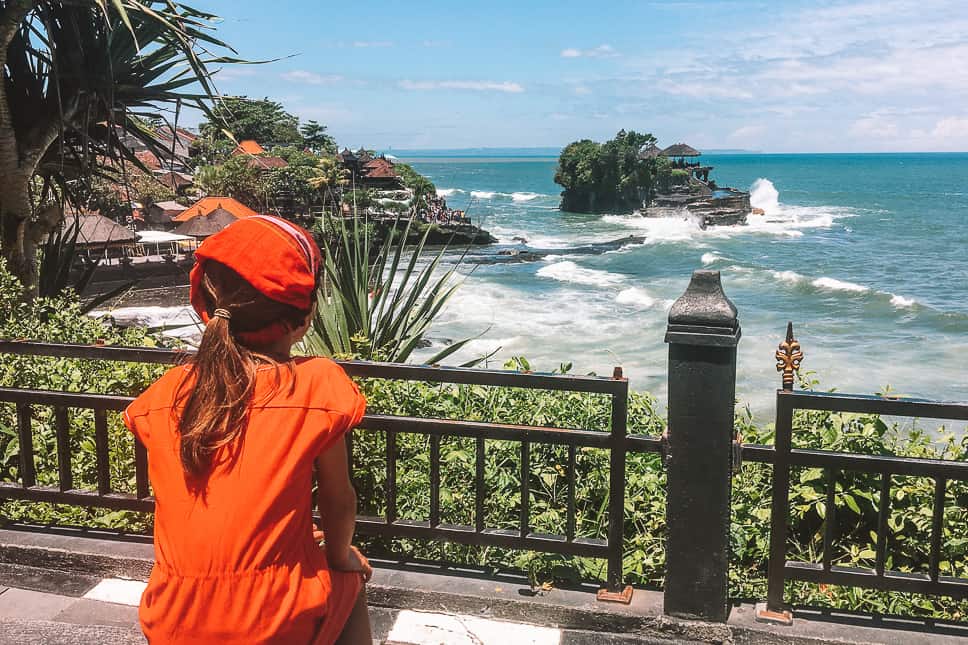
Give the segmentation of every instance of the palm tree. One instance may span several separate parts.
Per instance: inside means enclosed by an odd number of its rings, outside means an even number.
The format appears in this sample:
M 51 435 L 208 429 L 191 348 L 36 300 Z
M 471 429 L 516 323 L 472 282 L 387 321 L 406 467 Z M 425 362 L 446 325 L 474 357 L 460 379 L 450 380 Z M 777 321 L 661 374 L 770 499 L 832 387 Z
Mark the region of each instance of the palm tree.
M 316 166 L 313 170 L 313 175 L 308 181 L 311 188 L 322 193 L 324 206 L 328 203 L 338 210 L 343 189 L 348 183 L 349 172 L 340 166 L 339 161 L 334 157 L 322 157 L 318 161 Z
M 4 76 L 0 88 L 0 252 L 13 272 L 29 290 L 35 290 L 37 281 L 36 253 L 39 243 L 62 222 L 64 204 L 92 176 L 125 167 L 124 160 L 141 167 L 128 144 L 138 141 L 159 155 L 165 148 L 148 123 L 156 116 L 175 123 L 183 106 L 192 105 L 211 115 L 210 104 L 216 97 L 209 65 L 243 61 L 215 53 L 233 51 L 212 34 L 215 16 L 168 0 L 0 0 L 0 67 Z

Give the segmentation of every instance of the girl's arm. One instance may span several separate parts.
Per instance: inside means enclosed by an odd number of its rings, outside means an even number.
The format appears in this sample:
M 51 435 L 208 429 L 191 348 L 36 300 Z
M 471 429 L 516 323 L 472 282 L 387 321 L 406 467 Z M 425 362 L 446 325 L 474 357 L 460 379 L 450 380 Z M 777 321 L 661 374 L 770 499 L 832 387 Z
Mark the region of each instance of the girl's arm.
M 323 531 L 325 535 L 327 560 L 332 570 L 361 571 L 368 578 L 369 566 L 365 559 L 351 544 L 354 531 L 357 502 L 355 491 L 349 477 L 346 448 L 344 441 L 337 441 L 316 459 L 319 476 L 318 507 Z

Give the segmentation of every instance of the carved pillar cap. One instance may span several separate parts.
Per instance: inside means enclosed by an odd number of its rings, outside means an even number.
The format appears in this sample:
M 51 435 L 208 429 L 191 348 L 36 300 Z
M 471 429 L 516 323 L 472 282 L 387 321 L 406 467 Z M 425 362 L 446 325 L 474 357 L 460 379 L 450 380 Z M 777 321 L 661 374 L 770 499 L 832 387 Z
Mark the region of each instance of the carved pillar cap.
M 741 331 L 737 316 L 737 309 L 723 291 L 719 271 L 697 270 L 693 274 L 689 285 L 684 293 L 673 305 L 670 311 L 665 342 L 692 345 L 707 345 L 725 347 L 736 347 L 741 336 Z

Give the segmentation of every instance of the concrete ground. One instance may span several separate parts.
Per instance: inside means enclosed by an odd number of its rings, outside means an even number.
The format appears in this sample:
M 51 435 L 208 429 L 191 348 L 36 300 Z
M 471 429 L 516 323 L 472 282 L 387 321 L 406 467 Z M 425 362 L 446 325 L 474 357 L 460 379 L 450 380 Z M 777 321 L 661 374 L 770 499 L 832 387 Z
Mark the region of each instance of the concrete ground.
M 144 582 L 113 578 L 101 579 L 27 567 L 0 564 L 0 645 L 20 645 L 26 643 L 42 643 L 52 645 L 96 644 L 109 643 L 113 645 L 144 644 L 146 640 L 138 627 L 137 606 Z M 374 644 L 383 643 L 414 645 L 569 645 L 670 643 L 670 640 L 557 628 L 450 613 L 370 607 Z
M 375 574 L 367 589 L 375 642 L 412 645 L 580 645 L 702 643 L 817 645 L 821 643 L 881 643 L 891 645 L 964 645 L 968 640 L 968 626 L 844 613 L 825 613 L 797 610 L 791 627 L 756 623 L 753 605 L 735 604 L 727 624 L 702 623 L 664 616 L 661 592 L 636 589 L 630 605 L 596 602 L 594 588 L 556 589 L 535 595 L 522 577 L 431 564 L 374 562 Z M 25 527 L 17 530 L 0 529 L 0 643 L 145 643 L 137 624 L 137 605 L 152 564 L 153 546 L 143 537 Z

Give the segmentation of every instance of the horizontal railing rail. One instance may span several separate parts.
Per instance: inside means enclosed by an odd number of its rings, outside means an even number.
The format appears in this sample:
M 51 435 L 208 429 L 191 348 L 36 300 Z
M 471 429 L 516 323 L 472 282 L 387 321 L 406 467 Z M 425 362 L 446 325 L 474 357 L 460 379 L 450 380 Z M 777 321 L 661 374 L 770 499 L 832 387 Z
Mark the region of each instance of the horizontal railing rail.
M 788 580 L 964 598 L 968 596 L 968 579 L 940 575 L 945 493 L 950 482 L 968 482 L 968 462 L 840 452 L 792 447 L 794 410 L 809 410 L 874 414 L 887 416 L 962 421 L 968 420 L 968 403 L 788 390 L 778 390 L 776 400 L 776 424 L 775 445 L 772 451 L 763 446 L 744 446 L 744 458 L 774 463 L 773 479 L 767 610 L 779 615 L 785 611 L 784 584 Z M 928 573 L 911 573 L 886 569 L 893 478 L 904 476 L 927 478 L 934 482 Z M 874 568 L 834 566 L 833 556 L 836 521 L 836 485 L 843 472 L 858 472 L 880 474 Z M 823 469 L 826 486 L 825 521 L 821 562 L 786 561 L 790 477 L 792 466 Z
M 627 435 L 628 382 L 617 367 L 612 377 L 581 376 L 354 361 L 336 361 L 353 377 L 547 390 L 599 394 L 610 397 L 610 415 L 608 431 L 376 414 L 366 414 L 359 428 L 384 433 L 386 478 L 385 517 L 358 516 L 356 529 L 363 534 L 393 538 L 417 538 L 599 558 L 607 560 L 606 588 L 613 593 L 622 590 L 626 453 L 631 452 L 660 452 L 662 444 L 658 437 Z M 132 399 L 128 397 L 6 388 L 0 388 L 0 401 L 16 405 L 20 447 L 20 482 L 0 482 L 0 498 L 28 500 L 151 512 L 155 506 L 148 487 L 147 456 L 143 447 L 135 440 L 136 494 L 116 492 L 110 479 L 106 412 L 123 410 Z M 549 444 L 567 447 L 567 481 L 565 534 L 549 535 L 533 532 L 530 525 L 531 444 Z M 520 442 L 520 509 L 518 529 L 489 527 L 485 515 L 485 442 L 491 440 Z M 476 463 L 474 475 L 475 512 L 473 525 L 446 524 L 441 521 L 440 446 L 442 437 L 474 438 Z M 610 466 L 607 535 L 604 540 L 576 536 L 576 458 L 581 447 L 608 450 Z M 397 471 L 398 437 L 403 433 L 429 436 L 430 462 L 430 516 L 423 520 L 402 519 L 397 514 Z M 192 357 L 190 351 L 0 340 L 0 354 L 163 364 L 178 364 Z M 94 409 L 97 490 L 76 489 L 70 477 L 71 456 L 67 409 Z M 55 409 L 59 479 L 58 487 L 37 485 L 33 461 L 32 410 L 35 406 L 50 406 Z M 352 456 L 352 435 L 348 435 L 349 450 Z

